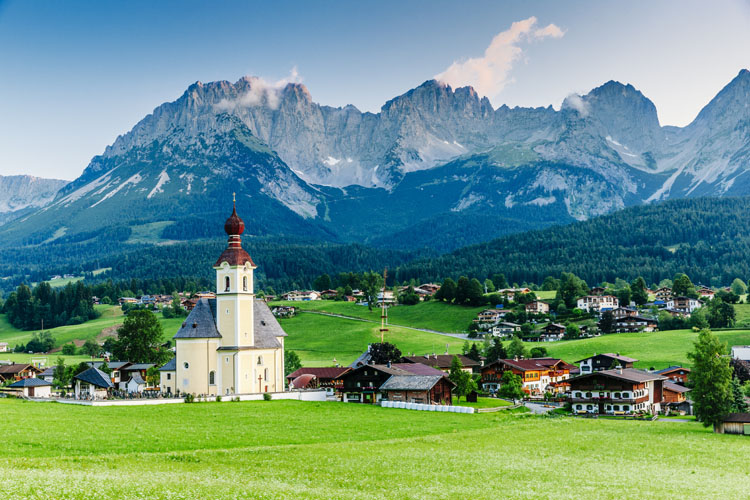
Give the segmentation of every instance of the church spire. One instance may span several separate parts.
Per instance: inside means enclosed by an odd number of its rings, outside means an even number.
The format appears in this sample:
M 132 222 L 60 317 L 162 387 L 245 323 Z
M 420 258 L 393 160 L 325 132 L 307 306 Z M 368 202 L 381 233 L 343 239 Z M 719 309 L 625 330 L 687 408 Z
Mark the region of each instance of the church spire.
M 238 215 L 236 209 L 236 196 L 233 192 L 233 209 L 232 213 L 225 223 L 224 226 L 225 231 L 228 235 L 228 245 L 217 261 L 215 267 L 220 266 L 223 262 L 227 262 L 231 266 L 241 266 L 248 262 L 251 266 L 255 267 L 248 253 L 242 248 L 241 241 L 241 236 L 244 231 L 245 227 L 244 221 Z

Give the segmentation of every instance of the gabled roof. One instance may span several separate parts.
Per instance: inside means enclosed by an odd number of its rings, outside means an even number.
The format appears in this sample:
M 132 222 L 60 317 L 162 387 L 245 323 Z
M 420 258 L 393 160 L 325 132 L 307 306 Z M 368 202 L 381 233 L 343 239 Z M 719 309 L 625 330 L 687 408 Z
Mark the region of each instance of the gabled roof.
M 172 359 L 165 364 L 160 368 L 159 367 L 159 371 L 176 371 L 176 357 L 173 357 Z
M 450 368 L 454 357 L 457 355 L 463 367 L 471 368 L 472 367 L 479 367 L 481 363 L 461 354 L 456 355 L 450 354 L 444 354 L 440 355 L 414 356 L 404 357 L 403 359 L 412 363 L 419 363 L 434 367 L 435 366 L 441 368 Z
M 130 362 L 126 361 L 118 361 L 114 362 L 108 363 L 108 367 L 113 370 L 120 370 L 124 367 L 126 367 L 131 364 Z
M 625 362 L 630 363 L 630 362 L 634 363 L 639 361 L 639 360 L 618 354 L 614 353 L 601 353 L 576 361 L 578 363 L 599 356 L 603 356 Z
M 681 370 L 690 373 L 691 369 L 680 366 L 670 366 L 670 367 L 653 372 L 661 375 L 675 371 Z
M 307 374 L 314 375 L 319 379 L 337 379 L 352 369 L 349 367 L 303 367 L 286 376 L 287 379 L 292 380 L 300 376 Z
M 281 344 L 277 337 L 286 337 L 287 335 L 284 331 L 266 303 L 261 300 L 255 300 L 253 304 L 254 312 L 254 347 L 261 348 L 280 348 Z
M 112 388 L 113 385 L 108 375 L 97 368 L 92 367 L 73 377 L 76 379 L 101 388 Z
M 13 388 L 32 387 L 47 386 L 51 386 L 51 383 L 39 378 L 26 378 L 17 381 L 10 385 L 9 387 Z
M 438 369 L 431 366 L 419 363 L 395 363 L 391 365 L 394 368 L 402 370 L 415 375 L 421 375 L 428 376 L 432 375 L 439 376 L 445 376 L 444 372 Z
M 491 364 L 504 364 L 522 371 L 528 371 L 549 370 L 557 365 L 563 368 L 571 369 L 573 366 L 557 358 L 532 358 L 530 359 L 504 359 L 495 361 Z
M 622 380 L 629 382 L 640 383 L 655 380 L 667 380 L 666 377 L 645 371 L 631 368 L 626 368 L 622 369 L 605 370 L 582 375 L 570 380 L 580 380 L 595 376 L 602 376 L 615 379 Z
M 135 383 L 140 385 L 145 384 L 145 382 L 138 372 L 132 375 L 128 381 L 128 383 L 131 381 L 135 382 Z
M 393 375 L 380 388 L 380 390 L 404 390 L 419 391 L 432 389 L 439 381 L 444 379 L 453 385 L 448 379 L 446 379 L 441 375 L 429 375 L 425 376 L 421 375 Z
M 174 339 L 185 338 L 221 338 L 221 334 L 218 332 L 215 321 L 216 315 L 216 299 L 200 298 L 178 331 L 173 337 Z
M 43 371 L 30 364 L 20 364 L 14 363 L 7 365 L 0 365 L 0 375 L 7 374 L 16 374 L 30 369 L 39 373 Z
M 138 364 L 133 364 L 124 368 L 120 370 L 126 372 L 129 371 L 136 371 L 147 370 L 155 365 L 151 363 L 140 363 Z
M 312 383 L 317 377 L 313 374 L 303 374 L 295 378 L 290 381 L 290 388 L 301 389 L 306 387 Z
M 681 393 L 685 393 L 690 391 L 691 389 L 682 385 L 681 385 L 668 380 L 664 382 L 663 387 L 664 390 L 668 390 L 674 392 Z
M 732 413 L 723 418 L 723 422 L 750 423 L 750 413 Z

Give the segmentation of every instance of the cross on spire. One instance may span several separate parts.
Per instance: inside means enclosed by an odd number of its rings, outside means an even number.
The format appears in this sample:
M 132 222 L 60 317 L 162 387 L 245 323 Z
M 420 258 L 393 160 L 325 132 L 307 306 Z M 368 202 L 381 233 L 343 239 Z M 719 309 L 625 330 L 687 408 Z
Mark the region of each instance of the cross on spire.
M 236 203 L 236 194 L 237 193 L 233 192 L 233 203 Z

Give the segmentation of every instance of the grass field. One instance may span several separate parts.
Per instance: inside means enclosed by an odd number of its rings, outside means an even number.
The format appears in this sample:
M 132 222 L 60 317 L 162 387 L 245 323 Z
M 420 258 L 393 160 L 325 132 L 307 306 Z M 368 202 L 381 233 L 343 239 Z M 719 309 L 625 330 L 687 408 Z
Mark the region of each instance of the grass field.
M 496 398 L 482 397 L 478 397 L 477 402 L 473 403 L 467 402 L 463 400 L 457 403 L 454 401 L 455 405 L 477 408 L 494 408 L 506 406 L 510 406 L 513 404 L 503 399 Z
M 100 317 L 79 325 L 63 326 L 47 330 L 52 333 L 58 347 L 75 340 L 96 339 L 101 333 L 103 329 L 122 324 L 124 318 L 120 306 L 100 305 L 95 308 L 102 313 Z M 8 342 L 10 349 L 19 344 L 25 344 L 30 340 L 34 331 L 25 331 L 14 328 L 7 320 L 6 315 L 0 315 L 0 341 Z M 0 359 L 9 359 L 16 362 L 30 362 L 31 358 L 48 357 L 52 363 L 61 354 L 57 353 L 46 355 L 19 353 L 20 354 L 0 353 Z M 156 315 L 164 330 L 164 339 L 171 339 L 184 319 L 182 318 L 165 319 L 160 313 Z M 63 356 L 67 362 L 76 362 L 91 359 L 84 356 Z
M 388 319 L 390 324 L 435 330 L 449 333 L 466 332 L 470 323 L 485 307 L 471 307 L 457 306 L 435 301 L 429 301 L 412 306 L 396 306 L 388 308 Z M 332 313 L 372 320 L 379 323 L 381 319 L 381 309 L 375 307 L 371 312 L 367 307 L 353 303 L 327 300 L 300 302 L 283 301 L 270 304 L 273 305 L 291 305 L 306 311 L 315 311 Z
M 288 335 L 285 341 L 285 347 L 296 352 L 305 366 L 331 366 L 335 357 L 340 364 L 349 364 L 365 351 L 369 343 L 380 342 L 380 324 L 314 314 L 300 314 L 295 317 L 280 320 L 281 325 Z M 453 337 L 390 326 L 384 340 L 395 344 L 404 354 L 413 352 L 419 355 L 429 353 L 445 353 L 447 343 L 450 353 L 460 353 L 464 341 Z
M 572 363 L 579 360 L 597 353 L 613 352 L 638 359 L 639 363 L 634 364 L 636 368 L 648 369 L 652 367 L 659 369 L 674 365 L 690 366 L 690 362 L 687 358 L 687 352 L 692 351 L 694 343 L 697 339 L 698 333 L 688 330 L 676 330 L 672 331 L 645 333 L 627 333 L 604 335 L 595 338 L 545 343 L 540 344 L 547 349 L 550 356 L 557 357 Z M 736 331 L 720 331 L 714 332 L 722 342 L 726 342 L 729 346 L 737 344 L 750 344 L 750 331 L 744 330 Z M 539 343 L 527 343 L 529 347 L 539 346 Z
M 750 485 L 747 457 L 750 453 L 750 439 L 739 436 L 717 435 L 695 423 L 644 422 L 547 418 L 503 412 L 476 415 L 409 411 L 340 403 L 305 403 L 288 401 L 97 408 L 0 400 L 0 428 L 4 452 L 0 460 L 0 493 L 9 498 L 102 499 L 230 499 L 447 499 L 672 498 L 746 498 Z

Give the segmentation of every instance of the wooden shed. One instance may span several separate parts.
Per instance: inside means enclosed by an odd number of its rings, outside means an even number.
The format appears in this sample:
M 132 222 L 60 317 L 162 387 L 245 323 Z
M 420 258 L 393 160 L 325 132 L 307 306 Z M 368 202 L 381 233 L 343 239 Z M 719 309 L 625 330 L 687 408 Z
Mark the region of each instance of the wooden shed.
M 750 436 L 750 413 L 733 413 L 728 415 L 724 418 L 722 423 L 719 424 L 715 431 L 719 433 L 730 434 L 737 434 Z

